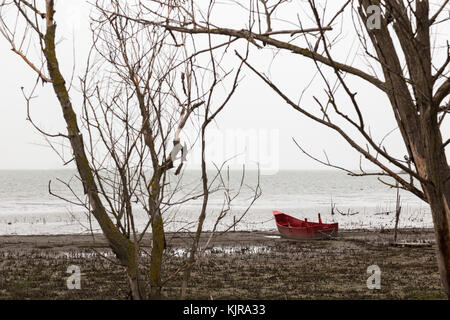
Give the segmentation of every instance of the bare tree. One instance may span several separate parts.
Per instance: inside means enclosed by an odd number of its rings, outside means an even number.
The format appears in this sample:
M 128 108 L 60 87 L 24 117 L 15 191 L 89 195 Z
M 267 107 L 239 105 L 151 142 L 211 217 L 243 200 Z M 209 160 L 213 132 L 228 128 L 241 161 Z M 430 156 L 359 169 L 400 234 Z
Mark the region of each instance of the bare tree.
M 181 20 L 164 20 L 155 15 L 151 18 L 135 17 L 136 21 L 148 26 L 160 26 L 174 32 L 226 36 L 230 39 L 242 39 L 259 49 L 267 46 L 307 58 L 314 63 L 325 84 L 326 96 L 324 102 L 314 96 L 319 111 L 313 111 L 297 102 L 268 77 L 237 53 L 248 67 L 289 105 L 303 115 L 335 132 L 366 159 L 381 169 L 378 173 L 354 172 L 334 165 L 327 159 L 321 163 L 343 169 L 354 176 L 373 175 L 392 177 L 401 187 L 429 204 L 433 218 L 437 248 L 437 259 L 444 292 L 449 298 L 450 270 L 450 171 L 445 149 L 450 143 L 449 137 L 443 136 L 446 116 L 449 111 L 450 80 L 448 70 L 450 59 L 448 43 L 435 47 L 433 37 L 440 25 L 448 22 L 449 0 L 433 3 L 427 0 L 408 1 L 352 0 L 345 1 L 335 12 L 329 13 L 325 2 L 309 0 L 305 9 L 290 21 L 276 15 L 283 6 L 291 6 L 283 12 L 295 13 L 299 5 L 283 1 L 252 0 L 248 5 L 232 0 L 236 10 L 246 10 L 249 18 L 246 25 L 241 29 L 219 26 L 217 22 L 203 19 L 204 11 L 197 3 L 176 7 L 185 17 Z M 367 124 L 368 119 L 360 105 L 365 100 L 349 87 L 347 77 L 361 80 L 384 93 L 388 99 L 405 146 L 406 157 L 398 157 L 393 150 L 387 150 L 383 139 L 379 142 L 373 137 Z M 363 49 L 360 53 L 370 63 L 369 72 L 355 65 L 338 61 L 333 50 L 344 18 L 353 17 L 355 37 L 359 39 Z M 433 57 L 432 51 L 446 55 L 443 61 Z M 302 25 L 307 18 L 314 24 L 306 28 Z M 345 97 L 335 95 L 338 87 L 345 93 Z M 333 85 L 329 71 L 333 73 L 337 85 Z M 169 1 L 158 1 L 174 8 Z M 338 25 L 337 35 L 330 30 Z M 399 171 L 408 174 L 408 179 L 401 175 Z M 394 188 L 395 184 L 383 181 Z M 147 1 L 141 1 L 144 7 Z
M 190 53 L 193 44 L 185 34 L 174 35 L 171 31 L 157 26 L 142 29 L 141 24 L 125 19 L 132 13 L 131 4 L 116 1 L 95 3 L 91 24 L 92 46 L 84 73 L 80 77 L 81 111 L 72 105 L 71 83 L 67 84 L 61 70 L 56 48 L 55 2 L 47 0 L 43 8 L 33 2 L 23 1 L 4 2 L 0 8 L 16 8 L 16 17 L 0 13 L 0 30 L 15 52 L 29 65 L 43 83 L 51 83 L 67 127 L 67 133 L 50 134 L 33 122 L 29 111 L 38 83 L 26 96 L 29 121 L 48 139 L 63 138 L 70 142 L 73 158 L 64 160 L 65 164 L 75 162 L 86 198 L 77 194 L 69 183 L 65 184 L 73 191 L 75 200 L 67 200 L 86 209 L 96 220 L 121 265 L 125 267 L 132 299 L 159 299 L 164 281 L 162 277 L 164 251 L 167 244 L 163 214 L 173 207 L 203 196 L 203 201 L 188 259 L 178 273 L 185 272 L 183 278 L 183 298 L 185 294 L 189 276 L 198 252 L 200 237 L 207 214 L 208 196 L 218 190 L 225 191 L 224 207 L 218 216 L 212 235 L 220 222 L 230 211 L 230 204 L 233 199 L 222 175 L 222 165 L 209 181 L 205 157 L 207 128 L 228 103 L 237 88 L 244 60 L 237 69 L 226 71 L 217 67 L 220 56 L 216 56 L 209 41 L 203 63 L 197 61 L 200 52 Z M 188 148 L 181 141 L 183 130 L 187 125 L 197 129 L 201 144 L 202 187 L 178 198 L 183 164 Z M 148 280 L 150 291 L 147 295 L 145 276 L 141 274 L 141 244 L 148 229 L 152 233 L 151 259 Z M 24 41 L 35 41 L 41 55 L 36 58 L 23 47 Z M 171 17 L 173 10 L 169 7 L 155 6 L 155 11 L 161 16 Z M 137 226 L 137 210 L 143 210 L 148 218 L 143 226 Z M 180 162 L 174 174 L 169 174 L 181 152 Z M 219 86 L 226 91 L 221 101 L 216 93 Z M 260 191 L 257 184 L 251 204 L 259 197 Z M 218 46 L 226 49 L 228 41 Z M 47 64 L 47 73 L 40 67 Z M 54 194 L 49 183 L 49 193 Z

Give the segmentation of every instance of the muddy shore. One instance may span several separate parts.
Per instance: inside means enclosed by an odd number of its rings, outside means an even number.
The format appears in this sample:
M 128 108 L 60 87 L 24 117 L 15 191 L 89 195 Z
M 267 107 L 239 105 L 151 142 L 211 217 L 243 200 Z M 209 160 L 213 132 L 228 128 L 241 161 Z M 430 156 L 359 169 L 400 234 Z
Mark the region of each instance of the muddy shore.
M 277 232 L 231 232 L 216 238 L 211 242 L 193 272 L 188 298 L 197 299 L 443 299 L 436 261 L 433 229 L 405 229 L 399 231 L 399 241 L 407 245 L 393 246 L 393 232 L 389 230 L 370 231 L 366 230 L 341 231 L 336 239 L 297 241 L 279 238 Z M 111 253 L 102 235 L 15 236 L 0 236 L 0 299 L 126 299 L 128 295 L 125 276 Z M 165 283 L 163 291 L 166 299 L 177 299 L 182 281 L 173 274 L 184 264 L 186 250 L 193 236 L 189 233 L 167 234 L 164 275 Z M 67 267 L 75 264 L 81 268 L 81 290 L 67 290 Z M 367 268 L 376 264 L 381 270 L 381 290 L 368 290 L 366 282 L 368 277 Z M 151 244 L 149 235 L 144 241 L 142 258 L 145 264 Z M 203 247 L 209 237 L 207 233 L 202 238 Z M 147 274 L 148 270 L 144 267 L 142 274 Z

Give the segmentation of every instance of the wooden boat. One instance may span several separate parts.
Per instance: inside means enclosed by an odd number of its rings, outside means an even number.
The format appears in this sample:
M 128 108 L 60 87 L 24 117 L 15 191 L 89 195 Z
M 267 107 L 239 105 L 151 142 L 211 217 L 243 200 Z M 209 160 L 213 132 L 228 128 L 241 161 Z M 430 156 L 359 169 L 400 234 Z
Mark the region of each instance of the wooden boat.
M 274 216 L 277 227 L 282 236 L 287 238 L 294 239 L 312 239 L 325 238 L 336 235 L 338 231 L 338 223 L 326 224 L 322 222 L 321 217 L 319 212 L 318 217 L 319 222 L 309 222 L 307 219 L 303 220 L 298 219 L 281 212 L 277 211 L 273 211 Z

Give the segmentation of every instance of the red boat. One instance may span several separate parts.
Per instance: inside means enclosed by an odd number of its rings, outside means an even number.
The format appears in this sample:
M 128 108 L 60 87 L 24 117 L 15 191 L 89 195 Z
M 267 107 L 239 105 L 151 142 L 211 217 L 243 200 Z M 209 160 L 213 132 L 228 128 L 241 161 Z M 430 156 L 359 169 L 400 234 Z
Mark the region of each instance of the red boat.
M 282 236 L 293 239 L 312 239 L 325 238 L 336 235 L 338 231 L 338 223 L 326 224 L 322 222 L 321 217 L 319 212 L 318 216 L 319 222 L 309 222 L 307 219 L 303 220 L 298 219 L 278 211 L 273 211 L 274 216 L 277 227 Z

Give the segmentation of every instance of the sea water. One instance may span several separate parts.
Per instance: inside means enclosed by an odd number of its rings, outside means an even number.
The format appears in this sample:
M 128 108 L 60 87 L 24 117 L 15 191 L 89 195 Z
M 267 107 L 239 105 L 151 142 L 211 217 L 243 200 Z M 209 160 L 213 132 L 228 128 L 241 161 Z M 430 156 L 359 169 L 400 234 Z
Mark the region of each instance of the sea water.
M 216 190 L 210 196 L 204 230 L 227 230 L 259 230 L 270 231 L 276 229 L 273 219 L 272 210 L 278 210 L 302 219 L 306 218 L 311 221 L 317 221 L 317 213 L 321 213 L 322 220 L 326 223 L 339 222 L 340 227 L 345 229 L 366 228 L 372 229 L 393 228 L 395 223 L 396 194 L 397 190 L 382 183 L 375 176 L 351 177 L 340 171 L 280 171 L 273 175 L 259 175 L 260 196 L 249 209 L 258 182 L 258 175 L 256 171 L 246 171 L 243 180 L 241 171 L 233 170 L 228 172 L 223 172 L 221 183 L 212 183 L 212 189 Z M 82 187 L 74 170 L 44 171 L 23 170 L 25 171 L 0 171 L 0 235 L 26 234 L 75 234 L 101 231 L 87 208 L 76 204 L 86 202 Z M 195 231 L 202 204 L 200 171 L 185 171 L 182 176 L 170 175 L 170 183 L 167 187 L 167 196 L 163 210 L 166 231 Z M 433 227 L 429 206 L 409 192 L 401 190 L 401 213 L 399 227 Z M 135 221 L 138 231 L 144 229 L 148 222 L 148 215 L 138 199 L 134 199 L 133 206 Z M 228 204 L 223 186 L 230 191 L 228 195 L 234 200 Z M 217 219 L 224 210 L 228 213 L 216 225 Z M 209 177 L 211 183 L 216 173 L 211 171 Z M 231 227 L 234 221 L 241 220 L 235 227 Z M 194 196 L 198 198 L 186 201 Z

